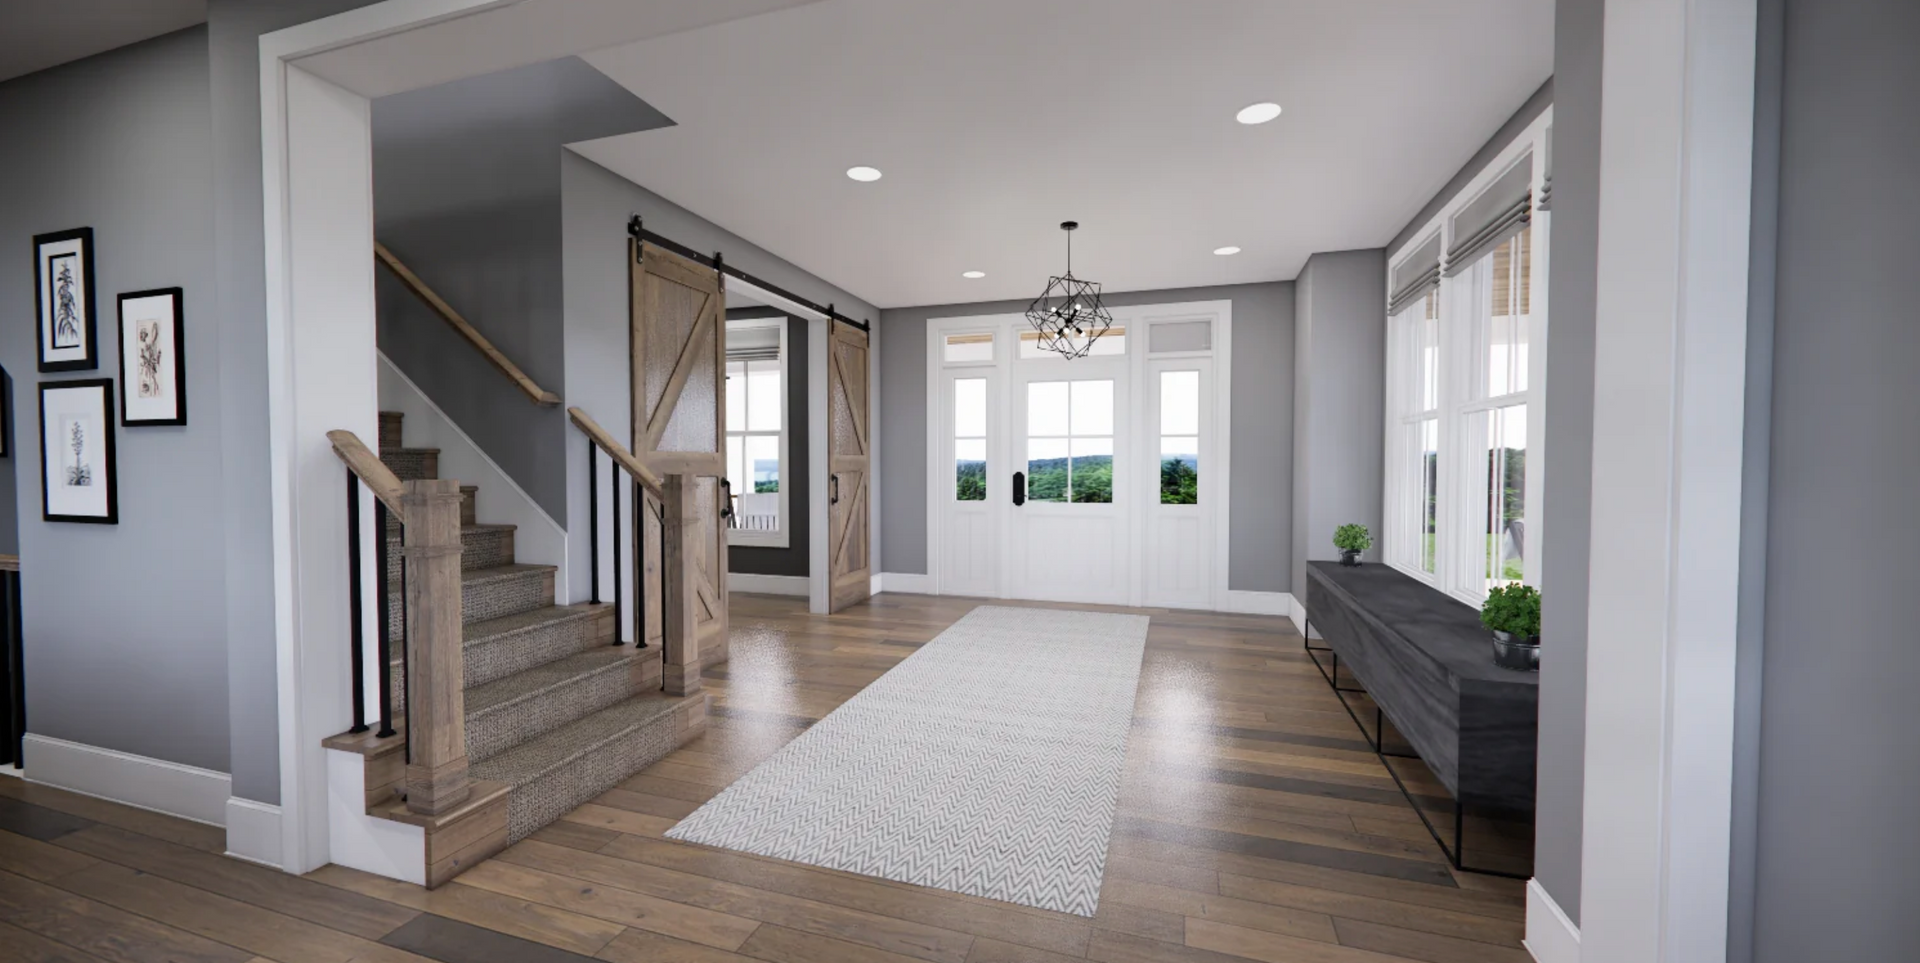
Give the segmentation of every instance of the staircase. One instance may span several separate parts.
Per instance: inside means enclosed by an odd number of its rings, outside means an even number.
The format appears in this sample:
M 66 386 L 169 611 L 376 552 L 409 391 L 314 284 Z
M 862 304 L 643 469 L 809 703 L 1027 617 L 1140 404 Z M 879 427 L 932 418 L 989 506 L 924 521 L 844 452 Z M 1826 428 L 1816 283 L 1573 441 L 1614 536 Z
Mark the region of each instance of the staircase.
M 708 696 L 674 697 L 662 693 L 662 649 L 614 645 L 614 610 L 603 604 L 556 605 L 554 566 L 521 564 L 514 559 L 514 526 L 479 523 L 475 515 L 475 487 L 461 486 L 461 568 L 465 743 L 477 807 L 495 804 L 505 788 L 505 834 L 480 853 L 465 844 L 458 863 L 433 871 L 454 854 L 435 854 L 432 835 L 440 824 L 411 816 L 399 796 L 404 782 L 404 735 L 379 741 L 366 734 L 328 739 L 327 746 L 365 755 L 368 814 L 428 827 L 428 884 L 435 886 L 510 843 L 530 835 L 678 748 L 704 729 Z M 403 481 L 438 478 L 438 450 L 404 447 L 400 412 L 380 413 L 379 459 Z M 391 524 L 385 550 L 392 579 L 387 617 L 395 640 L 402 636 L 401 533 Z M 405 684 L 398 642 L 389 669 L 397 719 L 405 710 Z

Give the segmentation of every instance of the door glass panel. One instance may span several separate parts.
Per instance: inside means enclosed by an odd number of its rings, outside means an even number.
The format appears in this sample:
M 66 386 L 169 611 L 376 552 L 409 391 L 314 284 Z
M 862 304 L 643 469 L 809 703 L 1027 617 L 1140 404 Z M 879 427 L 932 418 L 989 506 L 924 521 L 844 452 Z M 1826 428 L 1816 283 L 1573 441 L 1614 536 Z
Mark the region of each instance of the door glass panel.
M 1199 431 L 1199 371 L 1166 371 L 1161 374 L 1160 396 L 1161 418 L 1160 433 L 1166 435 L 1197 435 Z
M 1028 500 L 1038 502 L 1066 502 L 1068 498 L 1068 441 L 1064 438 L 1030 438 L 1028 444 L 1028 464 L 1027 468 Z
M 1192 505 L 1198 503 L 1199 438 L 1195 436 L 1161 436 L 1160 500 L 1162 504 L 1179 505 Z
M 1114 443 L 1111 437 L 1075 437 L 1070 440 L 1071 461 L 1070 470 L 1071 501 L 1078 503 L 1111 503 L 1113 499 L 1113 459 Z
M 955 498 L 959 501 L 984 501 L 986 497 L 986 457 L 987 407 L 986 378 L 966 378 L 954 380 L 955 488 Z
M 1070 434 L 1077 436 L 1112 436 L 1114 432 L 1114 383 L 1110 380 L 1071 381 Z
M 1069 386 L 1068 382 L 1035 382 L 1028 385 L 1028 436 L 1063 437 L 1068 435 Z
M 955 380 L 955 436 L 959 438 L 983 438 L 986 434 L 986 380 L 981 377 Z

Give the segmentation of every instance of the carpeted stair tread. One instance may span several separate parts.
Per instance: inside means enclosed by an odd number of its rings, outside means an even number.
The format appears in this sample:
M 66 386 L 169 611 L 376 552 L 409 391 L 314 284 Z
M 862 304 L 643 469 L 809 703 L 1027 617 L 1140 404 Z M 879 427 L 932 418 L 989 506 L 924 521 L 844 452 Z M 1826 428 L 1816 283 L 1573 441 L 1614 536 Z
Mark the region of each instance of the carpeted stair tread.
M 610 646 L 573 655 L 466 691 L 466 740 L 470 760 L 478 762 L 535 739 L 548 732 L 658 686 L 658 675 L 645 677 L 645 663 L 659 659 L 658 649 L 638 651 Z
M 469 716 L 498 709 L 518 701 L 523 701 L 550 693 L 587 676 L 625 666 L 632 662 L 660 658 L 660 650 L 656 647 L 640 650 L 625 646 L 615 648 L 610 645 L 563 658 L 492 682 L 467 688 L 465 692 L 465 707 Z
M 501 641 L 511 636 L 572 621 L 584 621 L 602 613 L 611 613 L 613 607 L 607 604 L 581 603 L 575 605 L 553 606 L 466 624 L 463 628 L 463 646 L 468 647 Z
M 472 778 L 504 782 L 510 786 L 508 839 L 517 842 L 667 755 L 678 745 L 675 709 L 687 699 L 648 691 L 560 727 L 471 766 Z M 690 698 L 706 699 L 704 693 Z
M 556 566 L 513 563 L 462 571 L 462 623 L 478 622 L 553 606 Z M 405 604 L 398 573 L 389 583 L 390 596 L 389 623 L 395 639 L 402 635 L 400 614 Z
M 569 606 L 550 606 L 499 618 L 468 623 L 463 626 L 464 677 L 469 689 L 584 651 L 610 648 L 612 605 L 583 603 Z M 395 645 L 390 669 L 395 698 L 403 704 L 399 650 Z

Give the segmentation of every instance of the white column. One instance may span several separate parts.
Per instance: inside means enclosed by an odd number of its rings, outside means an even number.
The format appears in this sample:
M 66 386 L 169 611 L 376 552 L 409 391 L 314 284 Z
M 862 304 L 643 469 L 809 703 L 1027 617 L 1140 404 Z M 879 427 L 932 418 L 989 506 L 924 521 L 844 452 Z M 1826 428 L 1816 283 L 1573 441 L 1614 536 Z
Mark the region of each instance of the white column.
M 1704 963 L 1725 958 L 1744 410 L 1756 0 L 1608 0 L 1605 18 L 1588 675 L 1582 886 L 1582 958 L 1597 963 Z

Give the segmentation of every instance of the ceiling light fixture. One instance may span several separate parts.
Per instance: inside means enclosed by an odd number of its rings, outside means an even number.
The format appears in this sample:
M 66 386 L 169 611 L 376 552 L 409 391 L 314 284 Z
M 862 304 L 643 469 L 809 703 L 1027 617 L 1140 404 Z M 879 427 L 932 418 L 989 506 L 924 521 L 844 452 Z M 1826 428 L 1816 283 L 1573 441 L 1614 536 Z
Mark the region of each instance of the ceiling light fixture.
M 1263 102 L 1250 105 L 1240 110 L 1236 115 L 1238 122 L 1245 125 L 1254 125 L 1263 124 L 1273 120 L 1282 114 L 1282 108 L 1277 103 Z
M 1240 253 L 1242 249 L 1237 246 L 1228 245 L 1214 249 L 1212 253 L 1217 256 L 1231 256 Z
M 1114 319 L 1101 302 L 1100 284 L 1075 278 L 1071 272 L 1071 233 L 1079 227 L 1078 222 L 1066 221 L 1059 226 L 1067 233 L 1067 268 L 1063 275 L 1051 277 L 1043 294 L 1029 305 L 1025 315 L 1039 335 L 1039 347 L 1056 352 L 1069 360 L 1086 356 L 1097 339 L 1111 329 Z
M 849 178 L 861 182 L 871 182 L 879 180 L 883 176 L 881 170 L 868 166 L 856 166 L 848 169 L 846 173 Z
M 963 271 L 962 277 L 968 279 L 980 279 L 986 277 L 985 272 L 976 270 Z

